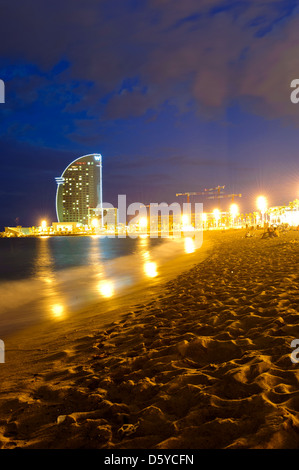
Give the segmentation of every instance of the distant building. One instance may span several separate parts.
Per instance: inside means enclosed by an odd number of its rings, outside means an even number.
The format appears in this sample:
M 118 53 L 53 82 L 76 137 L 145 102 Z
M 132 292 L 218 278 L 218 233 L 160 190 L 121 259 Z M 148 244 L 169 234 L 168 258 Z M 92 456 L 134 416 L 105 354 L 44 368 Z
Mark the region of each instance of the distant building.
M 88 208 L 88 226 L 95 228 L 104 228 L 108 230 L 115 230 L 117 225 L 118 212 L 117 208 Z
M 102 156 L 99 154 L 90 154 L 81 157 L 70 163 L 63 172 L 61 177 L 55 178 L 57 183 L 56 204 L 56 212 L 58 222 L 75 222 L 88 225 L 88 209 L 91 207 L 102 207 Z
M 15 227 L 5 227 L 5 236 L 25 236 L 32 235 L 33 233 L 33 231 L 31 227 L 27 227 L 17 226 Z
M 292 209 L 289 207 L 279 206 L 275 206 L 277 207 L 271 207 L 269 210 L 269 214 L 270 224 L 287 224 L 291 226 L 299 226 L 299 210 L 297 209 Z
M 52 225 L 52 233 L 56 234 L 69 233 L 78 233 L 83 226 L 80 223 L 76 222 L 53 222 Z

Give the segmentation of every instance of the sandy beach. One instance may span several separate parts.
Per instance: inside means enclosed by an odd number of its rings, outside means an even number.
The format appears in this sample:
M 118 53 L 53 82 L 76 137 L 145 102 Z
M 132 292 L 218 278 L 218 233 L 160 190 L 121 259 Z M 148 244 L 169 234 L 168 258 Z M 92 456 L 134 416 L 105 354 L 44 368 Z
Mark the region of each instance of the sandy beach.
M 6 363 L 0 365 L 0 448 L 53 449 L 283 449 L 299 447 L 299 364 L 291 362 L 291 342 L 299 337 L 298 298 L 299 231 L 282 232 L 279 238 L 261 239 L 262 231 L 255 231 L 255 237 L 245 238 L 245 230 L 205 233 L 204 240 L 213 242 L 206 257 L 202 260 L 200 250 L 194 255 L 193 266 L 176 277 L 152 289 L 150 296 L 142 295 L 142 289 L 134 300 L 118 309 L 104 327 L 99 327 L 95 310 L 73 324 L 57 324 L 51 328 L 31 328 L 26 336 L 13 337 L 6 342 Z

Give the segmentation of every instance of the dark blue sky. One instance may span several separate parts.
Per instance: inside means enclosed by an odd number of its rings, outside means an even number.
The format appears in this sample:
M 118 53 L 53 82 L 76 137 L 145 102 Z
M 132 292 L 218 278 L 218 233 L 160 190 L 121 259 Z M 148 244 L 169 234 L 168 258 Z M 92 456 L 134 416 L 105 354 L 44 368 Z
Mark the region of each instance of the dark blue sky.
M 38 224 L 42 218 L 55 221 L 55 176 L 60 176 L 67 164 L 81 155 L 96 152 L 103 154 L 103 183 L 104 201 L 117 204 L 117 194 L 127 194 L 128 202 L 176 202 L 176 192 L 196 191 L 225 184 L 227 193 L 243 193 L 243 198 L 238 201 L 243 212 L 255 210 L 255 197 L 263 192 L 271 205 L 287 203 L 299 196 L 298 150 L 299 146 L 299 106 L 290 102 L 290 82 L 299 76 L 299 1 L 139 0 L 86 0 L 81 2 L 72 0 L 1 0 L 0 63 L 0 77 L 6 83 L 6 103 L 0 105 L 1 206 L 0 228 L 17 222 L 24 226 Z M 229 204 L 228 200 L 222 204 L 224 210 Z M 208 205 L 212 209 L 213 201 L 205 201 Z

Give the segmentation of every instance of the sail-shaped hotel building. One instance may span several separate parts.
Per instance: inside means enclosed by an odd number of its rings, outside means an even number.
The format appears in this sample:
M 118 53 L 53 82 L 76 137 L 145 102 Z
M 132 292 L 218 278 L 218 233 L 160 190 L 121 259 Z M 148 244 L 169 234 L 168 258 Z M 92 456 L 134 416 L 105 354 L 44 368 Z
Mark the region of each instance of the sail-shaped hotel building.
M 74 160 L 67 166 L 60 177 L 55 178 L 57 183 L 56 202 L 56 212 L 58 222 L 75 222 L 88 225 L 88 214 L 90 208 L 98 208 L 102 209 L 102 158 L 101 154 L 88 154 Z

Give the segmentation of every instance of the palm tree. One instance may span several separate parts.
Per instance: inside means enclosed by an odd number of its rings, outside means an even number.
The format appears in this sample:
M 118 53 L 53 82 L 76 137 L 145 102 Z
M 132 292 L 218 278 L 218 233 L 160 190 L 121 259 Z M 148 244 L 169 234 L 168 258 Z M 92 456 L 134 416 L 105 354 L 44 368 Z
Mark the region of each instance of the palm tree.
M 253 225 L 254 221 L 254 217 L 253 213 L 246 214 L 248 215 L 250 225 Z
M 288 207 L 292 210 L 298 210 L 299 206 L 299 199 L 295 199 L 295 200 L 290 202 Z
M 254 213 L 253 211 L 253 219 L 255 223 L 256 225 L 259 217 L 259 212 L 255 211 Z

